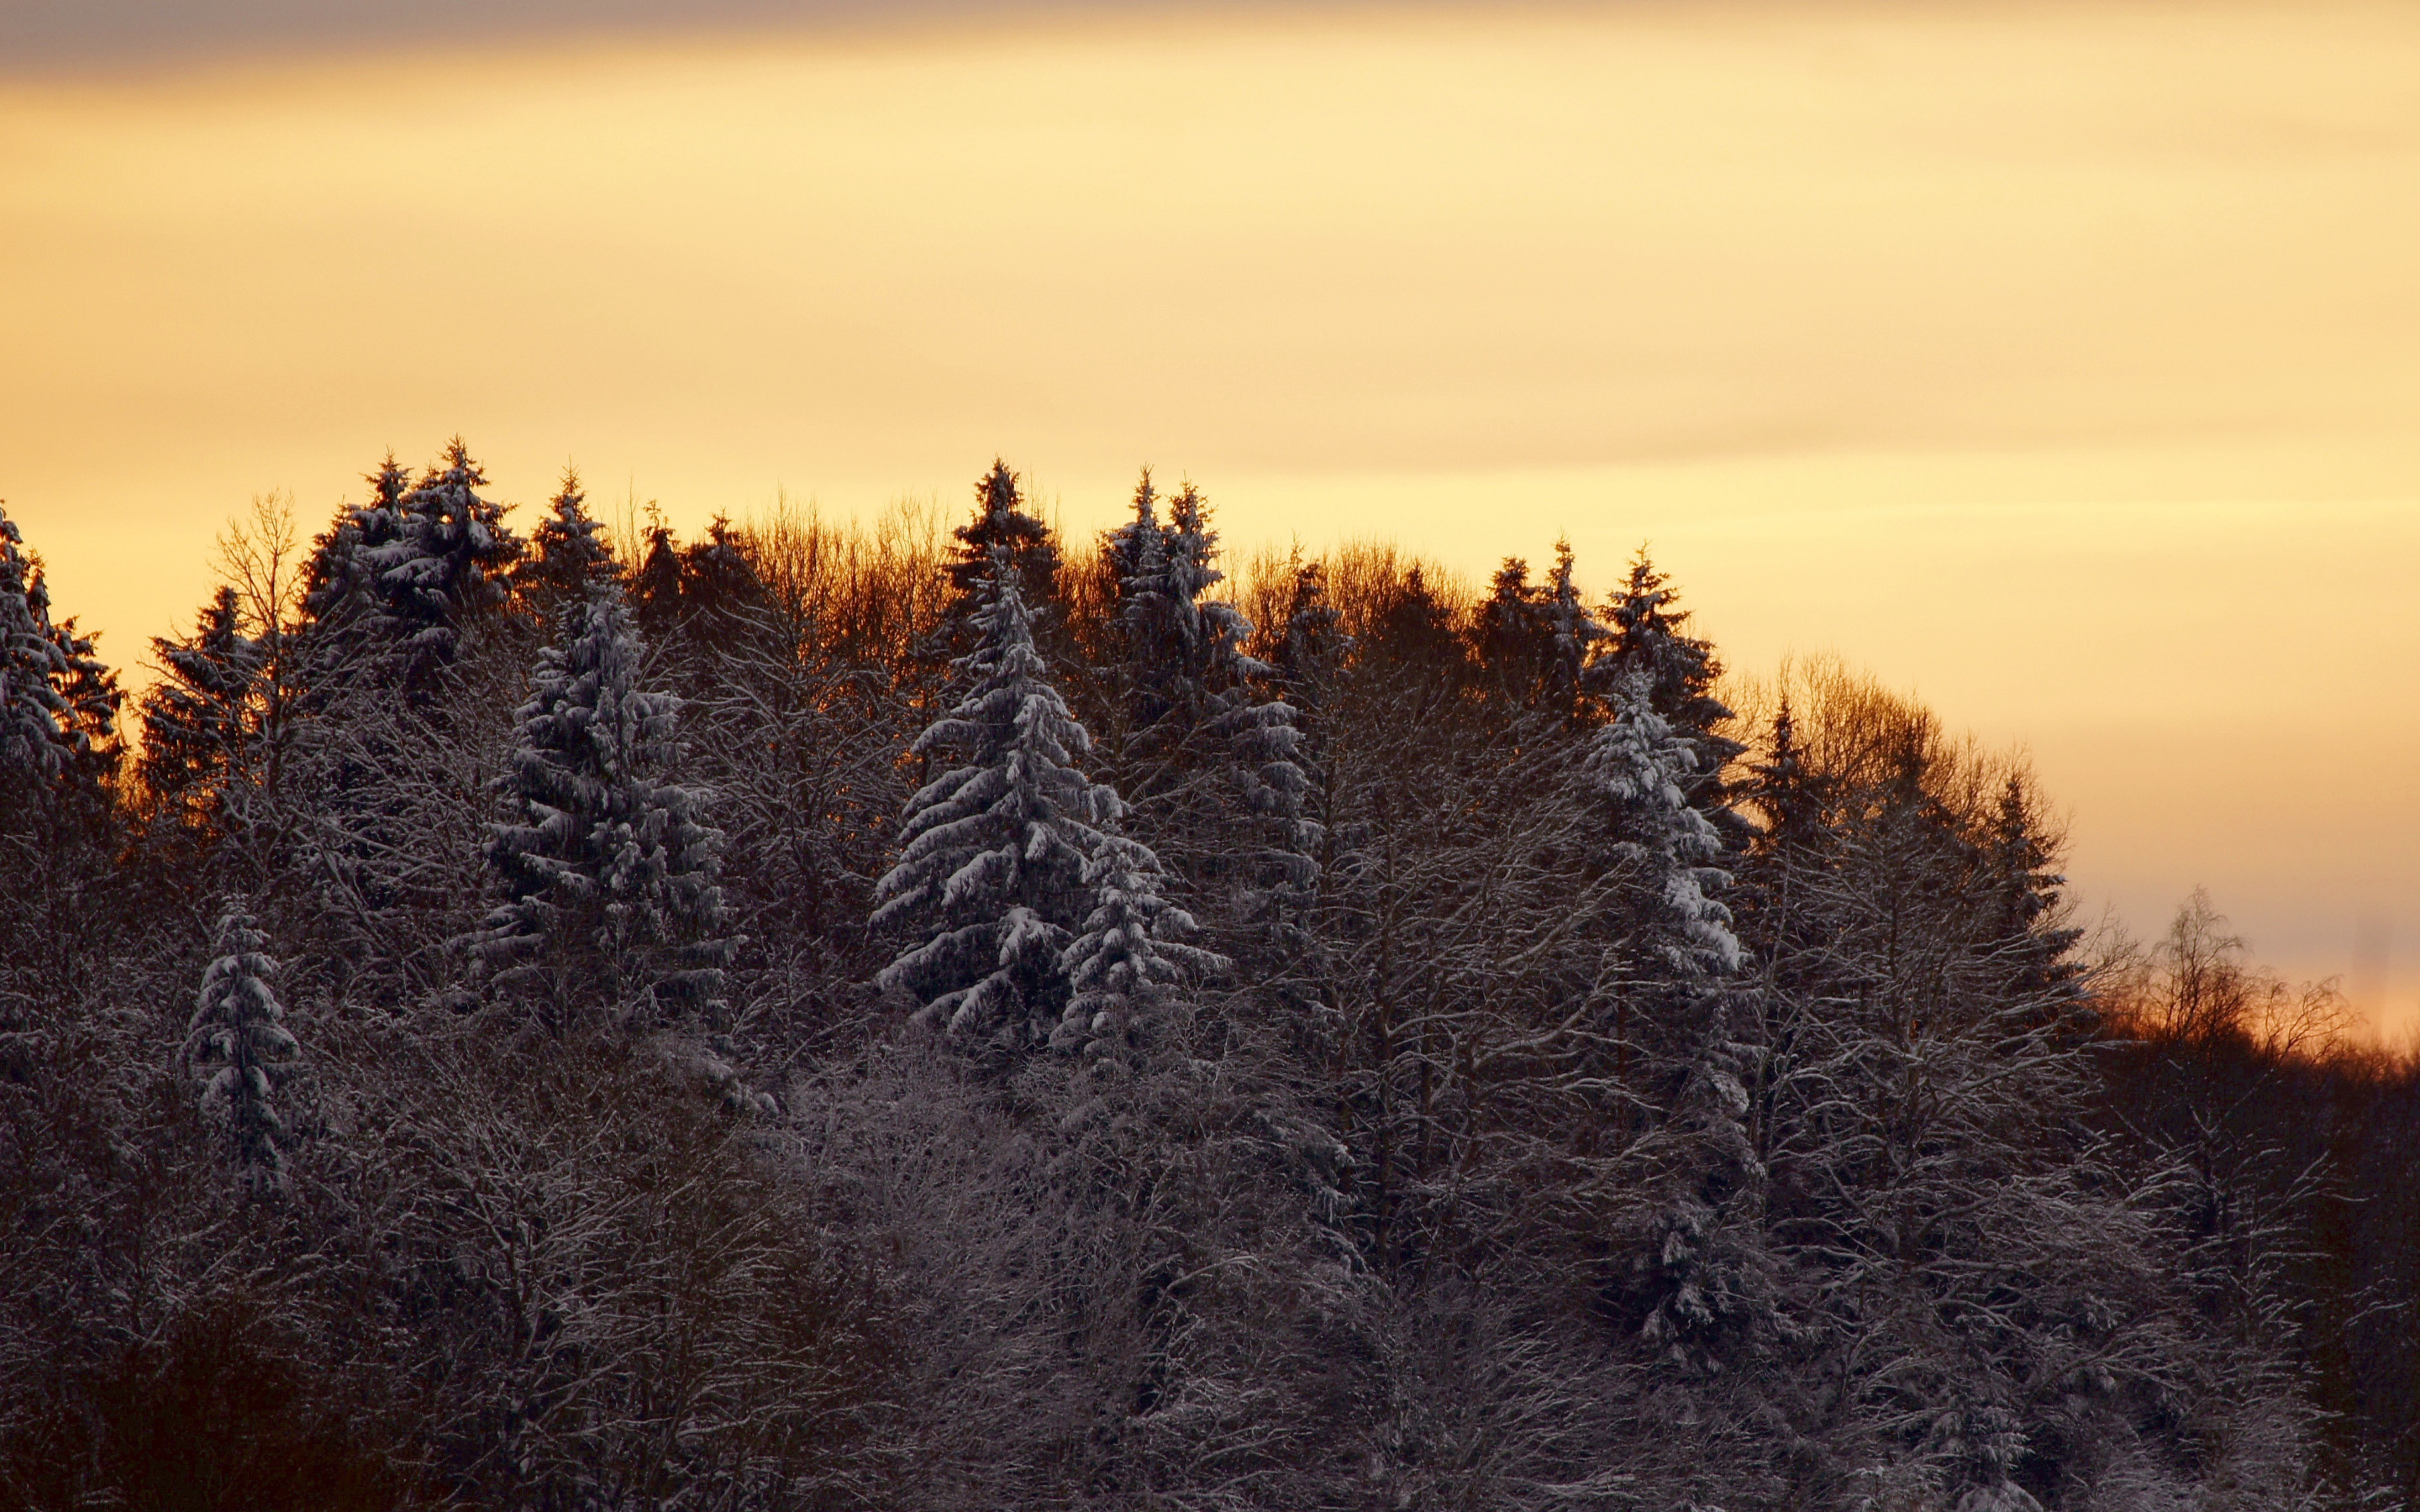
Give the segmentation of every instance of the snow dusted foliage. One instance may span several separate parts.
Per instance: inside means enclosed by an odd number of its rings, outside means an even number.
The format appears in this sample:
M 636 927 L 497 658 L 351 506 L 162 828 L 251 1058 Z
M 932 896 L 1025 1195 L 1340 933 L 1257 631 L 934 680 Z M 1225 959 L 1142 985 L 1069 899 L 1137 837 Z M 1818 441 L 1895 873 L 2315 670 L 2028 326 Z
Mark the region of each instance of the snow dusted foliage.
M 1024 601 L 1038 608 L 1054 600 L 1061 558 L 1047 524 L 1026 509 L 1019 476 L 998 458 L 976 486 L 976 517 L 953 532 L 957 544 L 954 559 L 946 565 L 947 592 L 944 617 L 935 649 L 952 659 L 970 651 L 982 634 L 978 622 L 989 600 L 986 594 L 996 554 L 1004 552 L 1007 563 L 1017 571 Z
M 1162 897 L 1165 877 L 1157 856 L 1141 843 L 1104 829 L 1087 858 L 1082 879 L 1094 903 L 1079 934 L 1065 948 L 1062 960 L 1072 995 L 1050 1041 L 1054 1048 L 1113 1054 L 1137 1028 L 1137 1018 L 1156 1004 L 1161 993 L 1192 974 L 1215 971 L 1230 964 L 1222 957 L 1185 943 L 1200 928 L 1192 917 Z
M 1544 587 L 1540 614 L 1547 640 L 1546 665 L 1541 689 L 1541 702 L 1551 711 L 1568 717 L 1576 714 L 1590 660 L 1612 633 L 1589 611 L 1575 581 L 1575 557 L 1567 537 L 1556 542 L 1556 563 Z
M 92 752 L 114 728 L 116 695 L 111 675 L 93 654 L 91 639 L 75 635 L 73 622 L 54 623 L 39 559 L 23 548 L 20 528 L 0 509 L 0 779 L 40 783 L 56 779 L 77 759 Z
M 201 1082 L 199 1107 L 224 1135 L 240 1188 L 257 1196 L 282 1188 L 287 1130 L 273 1103 L 280 1087 L 292 1075 L 300 1058 L 300 1046 L 280 1022 L 283 1015 L 271 985 L 277 966 L 263 951 L 264 939 L 242 898 L 230 898 L 217 930 L 216 954 L 204 978 L 183 1051 L 185 1061 Z
M 1766 1170 L 1746 1127 L 1760 1051 L 1735 1035 L 1726 992 L 1707 994 L 1704 1029 L 1667 1132 L 1667 1180 L 1671 1183 L 1665 1210 L 1636 1266 L 1648 1313 L 1640 1335 L 1670 1363 L 1687 1371 L 1710 1374 L 1735 1367 L 1768 1349 L 1789 1326 L 1780 1320 L 1779 1279 L 1764 1234 Z
M 1589 763 L 1589 774 L 1608 804 L 1616 864 L 1628 872 L 1649 949 L 1669 969 L 1690 978 L 1735 971 L 1741 964 L 1741 946 L 1731 930 L 1730 910 L 1708 894 L 1730 884 L 1730 876 L 1714 865 L 1723 849 L 1713 823 L 1690 804 L 1684 784 L 1699 770 L 1697 750 L 1652 707 L 1645 677 L 1634 675 L 1616 687 L 1613 720 L 1595 734 Z
M 349 684 L 368 674 L 426 697 L 432 675 L 455 657 L 466 618 L 504 602 L 507 571 L 520 551 L 520 542 L 504 522 L 502 508 L 476 494 L 488 482 L 458 437 L 419 481 L 407 486 L 407 475 L 391 455 L 369 478 L 372 501 L 347 509 L 318 541 L 304 602 L 319 641 L 318 659 L 322 679 Z
M 1623 680 L 1643 680 L 1648 702 L 1684 737 L 1701 743 L 1730 712 L 1710 691 L 1723 670 L 1711 641 L 1685 633 L 1690 614 L 1677 608 L 1679 594 L 1641 548 L 1621 588 L 1606 602 L 1611 640 L 1607 652 L 1592 671 L 1609 693 Z M 1731 744 L 1720 756 L 1725 761 L 1743 748 Z
M 220 802 L 230 768 L 241 760 L 240 751 L 248 740 L 247 707 L 267 656 L 261 640 L 244 634 L 238 591 L 224 585 L 203 612 L 193 635 L 179 641 L 156 637 L 152 646 L 165 675 L 142 702 L 143 743 L 138 770 L 149 789 L 200 818 Z
M 491 826 L 486 854 L 506 894 L 475 946 L 506 982 L 540 982 L 549 1027 L 560 1030 L 603 1010 L 653 1026 L 714 995 L 730 943 L 713 937 L 723 918 L 716 879 L 722 835 L 700 822 L 707 795 L 671 779 L 680 762 L 677 699 L 642 686 L 643 648 L 618 588 L 595 585 L 583 611 L 542 655 L 532 696 L 520 709 L 509 769 L 496 783 L 511 816 Z
M 580 613 L 597 587 L 620 585 L 621 572 L 597 521 L 589 514 L 577 470 L 566 467 L 556 495 L 550 501 L 551 517 L 541 521 L 531 534 L 531 551 L 516 572 L 516 584 L 550 625 L 563 615 Z
M 907 933 L 911 942 L 876 979 L 881 989 L 909 993 L 953 1039 L 1008 1051 L 1048 1037 L 1068 1003 L 1064 951 L 1092 910 L 1085 871 L 1120 810 L 1115 794 L 1088 780 L 1075 764 L 1091 749 L 1090 738 L 1050 682 L 1033 640 L 1034 619 L 1006 546 L 996 547 L 973 625 L 980 640 L 954 669 L 964 692 L 953 709 L 927 728 L 911 746 L 912 753 L 946 766 L 906 805 L 899 858 L 876 887 L 873 925 Z
M 1524 559 L 1507 557 L 1492 580 L 1490 596 L 1479 606 L 1471 632 L 1472 645 L 1488 686 L 1497 696 L 1521 702 L 1567 721 L 1579 717 L 1590 659 L 1610 634 L 1587 609 L 1575 580 L 1575 560 L 1568 540 L 1558 540 L 1556 563 L 1544 584 L 1532 584 Z
M 1189 483 L 1170 500 L 1166 522 L 1157 517 L 1158 494 L 1146 469 L 1134 494 L 1134 518 L 1107 536 L 1103 547 L 1117 576 L 1117 642 L 1123 652 L 1125 725 L 1135 733 L 1120 765 L 1121 789 L 1179 873 L 1196 889 L 1228 889 L 1238 918 L 1265 913 L 1276 895 L 1307 885 L 1310 871 L 1302 856 L 1316 830 L 1303 819 L 1302 739 L 1295 708 L 1278 692 L 1279 671 L 1244 650 L 1254 627 L 1233 604 L 1208 595 L 1223 579 L 1207 499 Z

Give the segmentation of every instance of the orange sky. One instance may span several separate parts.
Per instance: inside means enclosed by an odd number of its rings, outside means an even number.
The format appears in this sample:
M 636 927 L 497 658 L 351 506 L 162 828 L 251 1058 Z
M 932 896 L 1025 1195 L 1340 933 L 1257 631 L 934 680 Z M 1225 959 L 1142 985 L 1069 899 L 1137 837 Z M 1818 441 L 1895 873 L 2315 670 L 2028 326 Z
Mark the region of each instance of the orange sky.
M 1603 8 L 1005 12 L 906 26 L 435 39 L 0 76 L 0 495 L 53 565 L 56 594 L 123 662 L 205 597 L 209 538 L 256 491 L 289 487 L 315 524 L 389 445 L 414 461 L 462 431 L 508 499 L 537 501 L 568 457 L 610 498 L 635 488 L 687 522 L 801 496 L 849 510 L 909 493 L 958 501 L 995 450 L 1031 471 L 1078 529 L 1107 521 L 1141 460 L 1207 486 L 1232 542 L 1388 532 L 1478 574 L 1567 530 L 1600 584 L 1648 537 L 1738 667 L 1835 648 L 1994 740 L 2025 740 L 2073 820 L 2078 890 L 2152 931 L 2186 888 L 2206 882 L 2265 957 L 2300 975 L 2336 974 L 2395 1024 L 2420 1019 L 2420 11 L 2405 5 L 1640 4 Z

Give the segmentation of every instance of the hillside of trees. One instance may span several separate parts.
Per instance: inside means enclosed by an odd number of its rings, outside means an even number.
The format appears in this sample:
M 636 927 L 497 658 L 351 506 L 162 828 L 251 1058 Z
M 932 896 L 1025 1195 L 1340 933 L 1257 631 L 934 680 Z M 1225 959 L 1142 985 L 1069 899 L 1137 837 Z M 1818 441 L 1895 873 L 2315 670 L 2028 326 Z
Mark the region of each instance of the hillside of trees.
M 1229 560 L 1201 492 L 1140 480 L 1129 521 L 1094 540 L 1060 539 L 996 464 L 963 519 L 909 508 L 845 526 L 795 512 L 681 540 L 657 520 L 603 531 L 577 483 L 515 517 L 458 440 L 418 473 L 388 459 L 319 532 L 267 502 L 223 540 L 215 592 L 134 702 L 45 588 L 35 545 L 0 524 L 0 1506 L 39 1508 L 992 1509 L 2291 1509 L 2420 1505 L 2420 1069 L 2346 1039 L 2337 998 L 2267 977 L 2198 894 L 2156 943 L 2083 932 L 2060 896 L 2059 838 L 2022 761 L 1960 740 L 1921 706 L 1833 663 L 1731 678 L 1645 552 L 1591 598 L 1568 548 L 1471 591 L 1390 547 Z

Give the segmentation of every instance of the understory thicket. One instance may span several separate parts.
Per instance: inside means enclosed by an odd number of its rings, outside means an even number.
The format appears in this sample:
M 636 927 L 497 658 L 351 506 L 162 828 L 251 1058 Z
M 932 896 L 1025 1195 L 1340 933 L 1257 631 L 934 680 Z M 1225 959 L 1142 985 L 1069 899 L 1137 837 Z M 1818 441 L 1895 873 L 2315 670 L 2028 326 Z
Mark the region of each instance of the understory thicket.
M 1200 490 L 1140 482 L 1129 520 L 1095 540 L 1062 540 L 995 465 L 963 523 L 908 507 L 861 525 L 791 511 L 684 542 L 655 519 L 609 537 L 570 474 L 524 536 L 458 440 L 418 474 L 390 459 L 316 537 L 269 501 L 223 543 L 220 587 L 132 706 L 5 521 L 0 526 L 0 1504 L 34 1507 L 1941 1509 L 2354 1508 L 2420 1502 L 2418 1077 L 2410 1062 L 2346 1048 L 2335 999 L 2265 978 L 2203 897 L 2154 945 L 2083 936 L 2061 900 L 2057 834 L 2023 763 L 1953 738 L 1926 709 L 1832 663 L 1731 680 L 1645 552 L 1598 598 L 1565 548 L 1542 576 L 1513 559 L 1480 592 L 1386 546 L 1231 562 Z

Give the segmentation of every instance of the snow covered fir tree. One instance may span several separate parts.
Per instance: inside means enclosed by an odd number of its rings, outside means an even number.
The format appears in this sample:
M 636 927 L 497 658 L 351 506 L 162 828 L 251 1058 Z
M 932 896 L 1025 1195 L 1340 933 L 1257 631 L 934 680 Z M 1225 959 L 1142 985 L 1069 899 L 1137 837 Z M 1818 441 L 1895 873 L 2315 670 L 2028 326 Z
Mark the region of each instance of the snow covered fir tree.
M 322 521 L 265 499 L 235 532 L 131 705 L 15 522 L 0 529 L 0 1505 L 548 1509 L 1469 1508 L 2143 1512 L 2420 1505 L 2420 1065 L 2336 1037 L 2340 1000 L 2265 975 L 2202 897 L 2156 942 L 2083 933 L 2063 898 L 2054 795 L 1882 684 L 1831 662 L 1730 671 L 1657 563 L 1512 558 L 1476 587 L 1393 545 L 1233 554 L 1200 487 L 1143 476 L 1113 527 L 1093 537 L 1053 528 L 1005 461 L 982 471 L 968 515 L 911 504 L 858 523 L 795 510 L 685 535 L 638 502 L 609 530 L 568 471 L 535 509 L 514 510 L 458 439 L 419 471 L 390 456 Z

